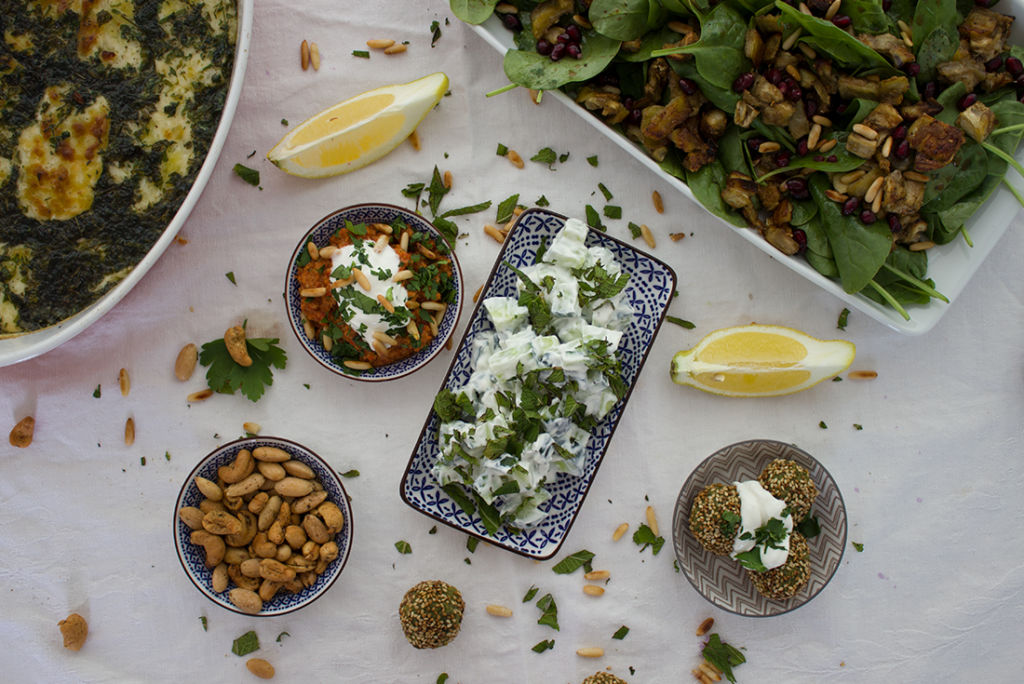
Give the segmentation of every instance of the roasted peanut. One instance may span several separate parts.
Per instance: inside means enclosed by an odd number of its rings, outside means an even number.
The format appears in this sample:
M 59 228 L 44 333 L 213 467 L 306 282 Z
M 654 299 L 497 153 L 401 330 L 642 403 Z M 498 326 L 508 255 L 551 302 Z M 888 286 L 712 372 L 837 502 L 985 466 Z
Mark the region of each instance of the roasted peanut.
M 275 673 L 274 667 L 266 660 L 259 658 L 251 658 L 246 662 L 246 666 L 249 671 L 256 676 L 263 679 L 270 679 L 274 677 Z
M 257 577 L 248 577 L 241 572 L 239 565 L 228 565 L 228 572 L 230 580 L 238 587 L 252 591 L 256 591 L 258 589 L 261 579 Z
M 286 543 L 278 546 L 277 552 L 274 558 L 280 562 L 284 563 L 286 561 L 294 554 L 290 546 Z
M 220 593 L 226 590 L 229 582 L 228 567 L 224 562 L 216 566 L 213 570 L 211 578 L 211 585 L 214 592 Z
M 240 326 L 233 326 L 225 332 L 224 339 L 227 350 L 232 359 L 241 366 L 248 367 L 252 365 L 252 360 L 247 350 L 245 330 Z
M 262 474 L 254 472 L 239 482 L 228 486 L 224 492 L 227 497 L 242 497 L 255 492 L 263 485 L 266 479 Z
M 308 561 L 315 562 L 320 559 L 320 545 L 310 539 L 303 546 L 301 552 L 302 557 Z
M 295 577 L 295 571 L 282 563 L 272 558 L 267 558 L 259 561 L 259 573 L 260 577 L 274 582 L 283 583 L 289 581 Z
M 258 460 L 263 461 L 284 462 L 292 459 L 289 453 L 279 448 L 267 446 L 261 446 L 253 450 L 252 455 Z
M 317 512 L 331 534 L 335 534 L 341 530 L 344 525 L 344 516 L 338 506 L 334 502 L 326 501 L 316 508 Z
M 229 591 L 229 599 L 231 603 L 244 612 L 252 614 L 258 613 L 262 610 L 263 602 L 259 595 L 253 591 L 245 589 L 237 588 Z
M 292 510 L 297 513 L 306 513 L 319 505 L 326 500 L 327 496 L 326 491 L 321 490 L 312 492 L 309 494 L 296 500 L 292 506 Z
M 242 524 L 240 520 L 226 511 L 211 511 L 204 516 L 202 523 L 205 530 L 213 534 L 219 535 L 236 534 L 242 531 Z
M 282 583 L 276 582 L 266 579 L 265 578 L 259 586 L 258 593 L 263 602 L 270 601 L 282 585 Z
M 195 479 L 195 483 L 200 492 L 208 499 L 212 501 L 220 501 L 223 497 L 223 492 L 219 486 L 214 482 L 208 479 L 196 475 Z
M 305 531 L 302 527 L 295 525 L 289 525 L 285 530 L 285 539 L 287 543 L 292 549 L 297 550 L 301 549 L 308 539 Z
M 292 459 L 282 463 L 284 470 L 290 475 L 304 479 L 314 479 L 314 471 L 307 465 L 299 461 Z
M 259 461 L 256 466 L 259 471 L 266 479 L 274 481 L 280 481 L 286 476 L 286 472 L 283 466 L 279 463 L 266 461 Z
M 275 520 L 275 521 L 266 532 L 267 539 L 276 545 L 283 543 L 285 538 L 284 533 L 284 527 L 279 520 Z
M 63 646 L 70 650 L 78 651 L 83 647 L 88 635 L 88 626 L 86 620 L 80 615 L 76 613 L 72 613 L 66 618 L 58 623 L 63 639 Z
M 253 472 L 255 466 L 252 453 L 246 449 L 241 449 L 237 454 L 234 461 L 230 465 L 218 467 L 218 477 L 226 483 L 231 484 L 239 482 L 248 476 Z
M 269 528 L 271 524 L 275 521 L 282 507 L 282 500 L 280 496 L 272 495 L 269 499 L 259 514 L 258 523 L 258 530 L 263 531 Z
M 241 510 L 245 503 L 242 497 L 231 497 L 225 496 L 222 502 L 227 510 L 233 512 L 237 512 Z
M 207 568 L 213 568 L 220 564 L 224 559 L 226 550 L 226 546 L 222 538 L 205 530 L 194 530 L 190 536 L 190 542 L 203 546 L 205 553 L 205 560 Z
M 302 497 L 310 493 L 313 489 L 312 483 L 308 480 L 288 476 L 276 482 L 274 489 L 277 493 L 285 497 Z
M 244 548 L 234 547 L 227 547 L 224 558 L 224 562 L 231 566 L 237 566 L 246 560 L 250 558 L 250 554 L 248 550 Z
M 259 492 L 250 500 L 247 507 L 250 512 L 254 514 L 259 514 L 263 509 L 269 499 L 269 495 L 265 492 Z
M 196 366 L 198 358 L 198 351 L 196 345 L 192 343 L 187 343 L 179 352 L 176 358 L 174 369 L 174 375 L 180 381 L 186 381 L 190 379 Z
M 179 519 L 187 525 L 190 529 L 194 530 L 202 528 L 202 522 L 204 515 L 202 511 L 195 507 L 184 507 L 179 510 Z
M 260 564 L 263 559 L 254 558 L 250 558 L 240 564 L 239 570 L 244 577 L 256 578 L 260 577 Z
M 261 558 L 271 558 L 275 556 L 277 551 L 277 546 L 273 543 L 269 541 L 265 533 L 258 533 L 251 544 L 251 549 L 254 554 Z
M 31 416 L 27 416 L 17 423 L 11 431 L 9 437 L 10 444 L 15 447 L 24 448 L 30 445 L 33 439 L 35 419 Z
M 329 563 L 336 559 L 339 555 L 339 549 L 336 542 L 331 541 L 322 545 L 319 550 L 320 558 L 323 561 Z
M 213 501 L 209 499 L 204 499 L 200 502 L 199 509 L 204 515 L 209 512 L 215 510 L 223 511 L 227 509 L 221 501 Z
M 251 543 L 257 532 L 257 521 L 255 516 L 248 511 L 239 511 L 236 516 L 241 523 L 241 529 L 238 533 L 230 534 L 225 536 L 225 541 L 229 546 L 244 547 Z
M 329 531 L 320 518 L 312 514 L 306 514 L 303 519 L 302 525 L 309 538 L 320 544 L 325 543 L 330 540 L 331 536 Z

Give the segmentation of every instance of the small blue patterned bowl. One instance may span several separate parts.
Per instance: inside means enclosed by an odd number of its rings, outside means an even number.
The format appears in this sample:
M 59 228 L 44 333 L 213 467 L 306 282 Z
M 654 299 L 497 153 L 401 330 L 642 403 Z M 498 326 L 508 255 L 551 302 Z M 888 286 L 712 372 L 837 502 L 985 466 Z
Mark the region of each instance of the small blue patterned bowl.
M 320 340 L 312 339 L 305 334 L 300 307 L 299 285 L 296 276 L 299 258 L 306 252 L 309 241 L 319 246 L 326 246 L 330 236 L 348 221 L 355 223 L 390 223 L 400 218 L 415 231 L 430 233 L 438 240 L 452 247 L 436 228 L 422 216 L 397 206 L 380 203 L 365 203 L 337 210 L 316 223 L 300 240 L 290 259 L 286 276 L 285 297 L 288 319 L 294 334 L 302 346 L 320 365 L 337 374 L 361 381 L 376 382 L 391 380 L 407 376 L 425 365 L 441 352 L 454 332 L 461 314 L 464 287 L 459 263 L 453 250 L 448 255 L 453 265 L 452 271 L 455 290 L 455 302 L 448 306 L 438 326 L 438 333 L 426 348 L 400 361 L 382 367 L 364 371 L 355 371 L 344 366 L 326 350 Z
M 175 503 L 173 523 L 174 541 L 179 560 L 188 577 L 200 592 L 216 604 L 234 612 L 248 615 L 234 606 L 228 599 L 229 590 L 217 594 L 212 588 L 212 570 L 205 565 L 205 553 L 202 547 L 190 542 L 191 529 L 178 517 L 178 511 L 185 506 L 197 507 L 204 497 L 194 485 L 194 477 L 201 476 L 216 482 L 218 467 L 231 464 L 240 450 L 268 446 L 284 449 L 295 459 L 309 466 L 328 494 L 328 499 L 338 505 L 344 516 L 344 526 L 334 539 L 339 549 L 339 554 L 316 579 L 313 585 L 293 594 L 282 590 L 264 604 L 259 616 L 278 616 L 292 612 L 311 603 L 325 593 L 337 580 L 349 557 L 352 541 L 352 511 L 347 494 L 337 474 L 322 458 L 305 447 L 289 440 L 276 437 L 252 437 L 237 440 L 221 446 L 202 459 L 186 478 Z

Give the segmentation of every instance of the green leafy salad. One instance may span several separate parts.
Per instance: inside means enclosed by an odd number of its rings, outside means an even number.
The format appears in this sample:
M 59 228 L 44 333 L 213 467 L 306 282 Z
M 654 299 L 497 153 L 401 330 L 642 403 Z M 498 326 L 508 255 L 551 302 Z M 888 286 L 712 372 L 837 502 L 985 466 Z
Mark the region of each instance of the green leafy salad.
M 431 471 L 443 488 L 470 515 L 478 511 L 487 530 L 493 535 L 503 522 L 516 527 L 535 525 L 548 515 L 541 507 L 551 496 L 544 486 L 559 473 L 582 476 L 590 432 L 627 392 L 616 351 L 634 314 L 623 291 L 629 279 L 608 249 L 584 244 L 588 229 L 581 221 L 571 218 L 533 265 L 514 270 L 518 277 L 518 297 L 488 297 L 482 306 L 493 328 L 475 336 L 471 350 L 471 374 L 464 386 L 441 390 L 433 405 L 442 422 L 439 431 L 440 454 Z
M 667 173 L 683 180 L 706 209 L 736 226 L 753 228 L 783 254 L 803 258 L 818 272 L 839 282 L 847 293 L 860 293 L 909 317 L 905 307 L 945 299 L 928 276 L 928 249 L 959 239 L 972 243 L 964 224 L 1002 183 L 1024 204 L 1024 199 L 1005 178 L 1008 165 L 1024 173 L 1012 156 L 1024 131 L 1024 49 L 1007 44 L 1013 19 L 987 7 L 995 2 L 964 0 L 808 0 L 802 3 L 758 0 L 561 0 L 496 2 L 492 0 L 451 0 L 452 11 L 462 20 L 477 25 L 496 12 L 516 43 L 504 58 L 504 70 L 512 85 L 538 90 L 560 89 L 646 151 Z

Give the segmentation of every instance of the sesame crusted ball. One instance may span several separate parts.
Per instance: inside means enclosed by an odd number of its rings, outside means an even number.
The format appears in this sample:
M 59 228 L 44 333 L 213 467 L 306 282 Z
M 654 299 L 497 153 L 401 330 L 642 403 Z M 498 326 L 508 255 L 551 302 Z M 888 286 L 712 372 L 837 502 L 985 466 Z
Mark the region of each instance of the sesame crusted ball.
M 797 594 L 808 582 L 810 575 L 809 550 L 807 542 L 803 535 L 796 531 L 792 531 L 790 538 L 789 556 L 783 565 L 764 572 L 746 571 L 759 593 L 770 599 L 788 599 Z
M 807 469 L 791 460 L 783 459 L 775 459 L 765 467 L 758 478 L 760 484 L 775 497 L 785 502 L 789 508 L 794 523 L 802 522 L 807 516 L 818 491 Z
M 405 595 L 400 605 L 399 615 L 404 634 L 410 643 L 417 648 L 437 648 L 449 643 L 459 634 L 465 606 L 464 601 L 458 589 L 440 580 L 422 581 L 410 589 Z
M 599 671 L 583 680 L 582 684 L 629 684 L 624 680 L 615 676 L 608 672 L 601 672 Z
M 732 552 L 734 537 L 739 528 L 740 512 L 740 500 L 736 486 L 716 483 L 703 489 L 695 498 L 690 511 L 690 528 L 695 537 L 706 550 L 719 555 L 727 555 Z M 725 512 L 731 512 L 736 516 L 734 524 L 722 518 Z

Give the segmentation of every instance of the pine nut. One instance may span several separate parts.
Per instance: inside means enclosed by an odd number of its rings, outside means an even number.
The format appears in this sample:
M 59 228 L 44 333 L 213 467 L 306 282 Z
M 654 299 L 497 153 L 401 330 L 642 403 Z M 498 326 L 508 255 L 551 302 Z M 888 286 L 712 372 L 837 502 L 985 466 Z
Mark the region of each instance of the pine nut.
M 845 193 L 849 190 L 846 184 L 841 182 L 839 179 L 833 180 L 833 186 L 836 191 L 841 193 Z
M 857 370 L 848 373 L 848 378 L 853 379 L 873 379 L 877 378 L 877 372 L 868 370 Z
M 839 178 L 840 181 L 845 184 L 852 184 L 866 175 L 866 171 L 861 169 L 857 169 L 848 173 L 844 175 Z
M 601 586 L 588 584 L 583 586 L 583 593 L 592 596 L 600 596 L 605 593 L 605 589 Z
M 848 196 L 833 189 L 827 189 L 825 192 L 826 197 L 831 200 L 835 202 L 845 202 L 848 198 Z
M 371 289 L 370 283 L 366 275 L 358 268 L 352 268 L 352 275 L 355 279 L 355 280 L 365 291 L 369 292 Z
M 422 244 L 417 244 L 416 248 L 419 253 L 425 257 L 432 260 L 438 260 L 438 255 L 426 247 Z
M 908 48 L 913 48 L 914 44 L 912 40 L 911 36 L 907 31 L 901 32 L 901 37 L 903 41 Z
M 243 422 L 243 430 L 248 433 L 253 434 L 257 434 L 261 431 L 261 426 L 259 423 L 251 422 Z
M 700 670 L 699 669 L 695 669 L 690 672 L 694 675 L 696 680 L 703 684 L 713 684 L 713 680 Z
M 649 248 L 654 249 L 656 246 L 656 242 L 654 237 L 649 227 L 645 224 L 641 224 L 640 228 L 641 236 Z
M 389 235 L 393 234 L 393 227 L 385 223 L 373 223 L 369 226 L 377 230 L 388 234 Z
M 191 394 L 187 396 L 187 401 L 191 403 L 203 401 L 207 399 L 213 395 L 213 390 L 208 388 Z
M 503 235 L 507 235 L 510 231 L 514 225 L 518 217 L 515 216 L 507 222 L 500 230 Z
M 389 346 L 394 346 L 398 344 L 397 340 L 386 333 L 381 331 L 374 331 L 373 337 L 378 340 Z
M 395 309 L 391 302 L 382 294 L 378 294 L 377 297 L 377 301 L 390 313 L 394 313 Z
M 432 336 L 436 338 L 439 334 L 439 330 L 438 325 L 436 319 L 431 318 L 428 320 L 429 328 L 430 326 Z
M 871 210 L 876 214 L 880 213 L 882 204 L 883 194 L 880 192 L 876 194 L 876 195 L 872 203 Z
M 893 144 L 893 140 L 891 136 L 886 138 L 882 148 L 881 153 L 883 157 L 889 157 L 892 149 Z
M 587 580 L 599 580 L 608 579 L 610 576 L 610 571 L 606 570 L 596 570 L 588 572 L 583 576 Z
M 812 122 L 820 125 L 824 127 L 832 127 L 832 121 L 826 117 L 821 115 L 816 114 L 812 118 Z
M 903 20 L 901 19 L 896 22 L 898 27 L 901 32 L 911 33 L 911 27 Z
M 667 22 L 666 26 L 672 31 L 681 35 L 685 35 L 692 33 L 692 29 L 688 25 L 681 21 L 675 20 Z
M 426 301 L 421 303 L 421 307 L 425 310 L 432 311 L 446 311 L 447 305 L 440 302 Z
M 337 280 L 332 284 L 330 289 L 334 290 L 343 289 L 351 285 L 354 281 L 354 276 L 350 275 L 348 278 Z
M 130 379 L 127 370 L 124 368 L 120 368 L 118 377 L 119 385 L 122 396 L 128 396 L 130 389 Z
M 885 178 L 880 176 L 874 180 L 866 192 L 864 197 L 865 201 L 869 203 L 873 202 L 881 190 Z
M 176 358 L 174 369 L 175 377 L 180 381 L 187 381 L 191 376 L 195 368 L 198 356 L 196 345 L 192 343 L 187 343 L 179 352 Z
M 407 51 L 407 46 L 403 44 L 396 44 L 384 49 L 384 53 L 388 55 L 403 53 Z
M 307 338 L 311 340 L 315 337 L 315 331 L 314 327 L 310 321 L 307 320 L 303 322 L 303 326 L 304 332 Z
M 450 170 L 446 170 L 443 175 L 443 184 L 446 189 L 451 189 L 453 182 L 453 178 L 452 174 Z
M 932 248 L 936 246 L 936 243 L 931 241 L 921 241 L 919 242 L 911 243 L 908 247 L 909 250 L 914 252 L 921 251 L 925 251 Z
M 618 541 L 627 531 L 629 527 L 629 524 L 624 522 L 619 525 L 614 531 L 612 537 L 613 541 Z
M 368 370 L 372 368 L 372 366 L 369 362 L 347 359 L 343 361 L 343 365 L 353 370 Z
M 872 128 L 860 123 L 852 125 L 852 131 L 859 134 L 865 138 L 872 141 L 877 140 L 879 133 Z
M 514 5 L 507 2 L 499 2 L 495 7 L 495 12 L 503 14 L 513 14 L 518 12 L 518 8 Z
M 530 99 L 535 105 L 539 105 L 541 103 L 542 93 L 543 91 L 532 89 L 528 89 L 527 91 Z
M 818 145 L 822 131 L 822 125 L 815 123 L 811 128 L 807 140 L 807 144 L 808 150 L 814 150 Z
M 504 242 L 504 235 L 499 229 L 494 226 L 490 224 L 485 224 L 483 229 L 485 233 L 493 239 L 500 244 Z
M 401 282 L 408 279 L 412 278 L 414 274 L 411 270 L 405 269 L 395 274 L 392 278 L 393 282 Z
M 686 237 L 685 233 L 681 232 L 676 232 L 674 233 L 670 233 L 669 236 L 672 241 L 677 242 L 682 240 Z
M 333 339 L 325 331 L 321 337 L 321 341 L 322 345 L 327 352 L 331 352 L 333 348 Z
M 659 192 L 656 190 L 652 192 L 652 199 L 654 207 L 657 213 L 662 214 L 664 213 L 664 206 L 662 197 Z
M 809 46 L 804 43 L 799 43 L 798 47 L 804 54 L 808 59 L 813 60 L 817 59 L 817 53 Z
M 412 311 L 419 309 L 420 305 L 417 300 L 407 300 L 406 304 L 406 308 Z
M 520 169 L 524 168 L 524 162 L 520 155 L 514 150 L 509 150 L 506 155 L 509 161 L 515 166 Z
M 604 656 L 604 650 L 599 647 L 585 647 L 583 648 L 577 649 L 576 654 L 582 657 L 595 658 Z
M 929 182 L 930 178 L 926 175 L 915 171 L 906 171 L 903 175 L 906 180 L 918 182 L 925 183 Z
M 801 12 L 805 14 L 810 15 L 812 14 L 811 11 L 806 3 L 801 2 L 798 7 L 800 11 Z
M 472 298 L 472 302 L 475 304 L 478 300 L 481 293 L 482 293 L 483 287 L 483 283 L 475 292 Z
M 703 664 L 707 666 L 714 675 L 721 675 L 721 670 L 716 666 L 709 661 L 705 660 Z
M 389 235 L 380 235 L 375 242 L 374 249 L 375 252 L 378 253 L 382 252 L 384 248 L 388 244 L 389 240 Z
M 801 81 L 801 77 L 800 70 L 796 66 L 792 64 L 788 64 L 785 69 L 787 73 L 791 76 L 797 81 Z
M 332 257 L 338 250 L 337 246 L 332 245 L 328 245 L 319 249 L 318 254 L 319 258 L 324 259 L 328 259 Z
M 716 682 L 721 680 L 721 676 L 710 667 L 710 665 L 703 661 L 698 667 L 712 682 Z
M 414 150 L 419 151 L 421 147 L 420 142 L 417 131 L 414 129 L 410 135 L 408 139 L 410 143 Z
M 311 297 L 309 298 L 321 297 L 325 295 L 328 290 L 324 287 L 315 287 L 313 288 L 306 288 L 300 289 L 299 294 L 302 297 Z
M 593 27 L 591 23 L 588 18 L 580 14 L 573 14 L 573 21 L 577 24 L 584 29 L 589 29 Z
M 400 249 L 403 251 L 408 251 L 409 231 L 404 231 L 400 238 Z
M 414 340 L 419 341 L 420 339 L 420 334 L 418 329 L 414 321 L 410 319 L 410 320 L 407 324 L 406 329 Z
M 513 611 L 509 608 L 505 606 L 493 604 L 488 604 L 486 607 L 486 612 L 492 616 L 501 617 L 510 617 L 513 615 Z
M 772 153 L 777 152 L 781 149 L 781 145 L 778 143 L 773 141 L 769 141 L 760 144 L 758 148 L 758 152 L 762 154 L 768 154 Z
M 646 517 L 648 525 L 651 530 L 655 536 L 659 536 L 659 529 L 657 521 L 655 512 L 652 506 L 647 506 L 646 511 Z
M 714 617 L 709 617 L 702 621 L 697 628 L 696 632 L 696 636 L 703 636 L 708 633 L 714 624 Z
M 841 0 L 834 0 L 826 11 L 824 19 L 831 21 L 839 10 L 841 4 Z
M 368 48 L 375 49 L 385 49 L 390 47 L 394 45 L 395 41 L 392 39 L 372 39 L 365 41 Z
M 838 139 L 834 138 L 830 138 L 818 146 L 817 151 L 821 153 L 825 153 L 830 151 L 838 144 Z
M 318 71 L 321 63 L 319 50 L 318 46 L 316 42 L 312 42 L 310 45 L 310 63 L 314 70 Z
M 124 432 L 124 441 L 127 446 L 131 446 L 135 440 L 135 423 L 133 418 L 130 417 L 126 420 Z
M 315 260 L 320 258 L 319 250 L 315 243 L 311 241 L 307 243 L 307 250 L 311 258 Z
M 383 356 L 387 353 L 387 349 L 381 341 L 374 339 L 372 343 L 372 347 L 375 353 L 379 356 Z
M 303 71 L 308 70 L 310 61 L 310 50 L 308 42 L 304 39 L 301 43 L 300 48 L 300 63 Z
M 783 51 L 787 51 L 791 50 L 794 45 L 800 37 L 802 33 L 802 29 L 798 28 L 790 34 L 782 43 L 781 48 Z

